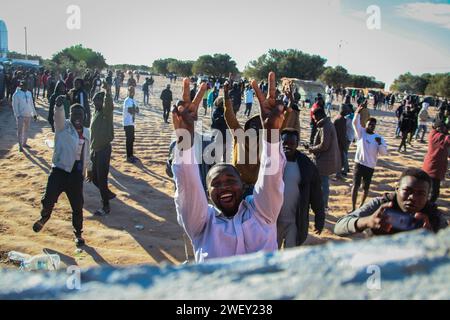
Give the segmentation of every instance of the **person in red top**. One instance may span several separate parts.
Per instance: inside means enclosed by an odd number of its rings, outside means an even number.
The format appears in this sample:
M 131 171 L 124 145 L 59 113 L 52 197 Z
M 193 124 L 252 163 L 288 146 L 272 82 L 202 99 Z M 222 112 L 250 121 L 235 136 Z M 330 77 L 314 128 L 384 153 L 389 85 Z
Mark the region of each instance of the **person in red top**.
M 440 190 L 440 184 L 441 180 L 444 180 L 448 165 L 448 148 L 450 148 L 450 137 L 445 123 L 442 120 L 438 119 L 433 123 L 433 128 L 429 135 L 428 151 L 424 159 L 423 169 L 432 179 L 432 183 L 430 195 L 430 202 L 435 203 L 439 196 Z

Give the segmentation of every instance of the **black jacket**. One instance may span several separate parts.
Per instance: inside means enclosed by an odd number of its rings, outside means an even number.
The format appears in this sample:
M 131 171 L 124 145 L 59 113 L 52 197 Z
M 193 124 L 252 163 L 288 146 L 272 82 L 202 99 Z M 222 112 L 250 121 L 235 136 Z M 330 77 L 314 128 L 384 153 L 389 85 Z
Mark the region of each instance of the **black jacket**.
M 315 225 L 316 229 L 322 230 L 325 223 L 325 210 L 323 201 L 320 176 L 317 168 L 313 162 L 305 155 L 297 150 L 296 157 L 297 163 L 300 169 L 301 181 L 299 186 L 300 194 L 300 201 L 298 206 L 296 219 L 297 231 L 297 238 L 296 245 L 299 246 L 305 241 L 308 235 L 309 219 L 309 210 L 312 209 L 315 215 Z
M 80 104 L 84 106 L 85 120 L 84 118 L 83 126 L 87 128 L 91 127 L 90 126 L 91 118 L 91 112 L 87 94 L 85 90 L 81 89 L 79 90 L 73 89 L 69 91 L 69 95 L 71 102 L 70 100 L 71 105 L 76 104 Z M 81 103 L 80 96 L 81 91 L 83 94 L 83 103 Z

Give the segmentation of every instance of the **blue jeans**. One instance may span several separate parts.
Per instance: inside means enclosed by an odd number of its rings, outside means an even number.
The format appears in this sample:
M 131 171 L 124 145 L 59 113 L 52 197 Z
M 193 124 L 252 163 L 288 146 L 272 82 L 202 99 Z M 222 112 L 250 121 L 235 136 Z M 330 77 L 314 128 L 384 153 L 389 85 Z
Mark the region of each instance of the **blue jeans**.
M 326 107 L 325 105 L 327 115 L 330 116 L 331 116 L 331 113 L 332 103 L 326 103 Z
M 420 131 L 423 130 L 421 138 L 422 142 L 424 139 L 424 137 L 427 131 L 427 126 L 425 125 L 419 125 L 415 133 L 415 139 L 417 140 Z
M 328 202 L 330 190 L 329 192 L 329 176 L 320 176 L 322 189 L 324 205 L 325 208 L 328 208 Z

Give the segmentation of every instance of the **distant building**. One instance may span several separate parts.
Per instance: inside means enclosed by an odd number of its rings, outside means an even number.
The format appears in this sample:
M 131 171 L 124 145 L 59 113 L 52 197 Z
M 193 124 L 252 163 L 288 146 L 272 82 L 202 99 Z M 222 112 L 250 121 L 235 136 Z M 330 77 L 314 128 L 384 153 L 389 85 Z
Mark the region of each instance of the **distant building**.
M 8 33 L 6 25 L 4 21 L 2 20 L 0 20 L 0 58 L 5 58 L 7 57 L 8 49 Z

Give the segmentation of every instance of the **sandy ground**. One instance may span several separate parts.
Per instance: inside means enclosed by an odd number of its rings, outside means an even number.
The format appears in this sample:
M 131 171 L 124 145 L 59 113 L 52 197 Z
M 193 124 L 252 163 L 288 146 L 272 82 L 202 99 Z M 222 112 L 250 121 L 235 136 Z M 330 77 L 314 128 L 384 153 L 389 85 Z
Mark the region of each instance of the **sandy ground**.
M 173 198 L 173 182 L 165 173 L 165 163 L 172 134 L 172 126 L 162 123 L 162 109 L 159 97 L 161 91 L 169 81 L 165 78 L 156 77 L 154 94 L 150 99 L 151 107 L 141 107 L 141 113 L 136 120 L 136 131 L 135 154 L 140 160 L 136 165 L 125 162 L 125 137 L 121 122 L 122 104 L 116 104 L 114 117 L 115 129 L 110 175 L 111 190 L 119 196 L 111 202 L 112 215 L 99 218 L 92 214 L 100 205 L 99 191 L 91 184 L 85 183 L 84 234 L 87 244 L 82 252 L 77 252 L 73 241 L 70 206 L 66 197 L 62 194 L 50 220 L 41 233 L 33 234 L 32 223 L 39 218 L 40 202 L 51 166 L 52 151 L 43 141 L 52 136 L 50 126 L 46 120 L 48 107 L 47 100 L 37 100 L 38 121 L 32 123 L 30 131 L 31 138 L 28 142 L 33 148 L 22 154 L 18 152 L 15 122 L 11 108 L 7 105 L 0 108 L 0 267 L 10 267 L 6 260 L 6 253 L 11 250 L 32 254 L 41 254 L 45 248 L 48 252 L 60 254 L 63 264 L 81 266 L 147 264 L 159 265 L 164 262 L 179 264 L 185 260 L 185 248 L 181 229 L 177 223 Z M 420 167 L 427 149 L 427 144 L 413 143 L 406 154 L 398 154 L 396 149 L 400 141 L 393 138 L 396 122 L 394 115 L 386 112 L 375 112 L 379 121 L 377 129 L 387 140 L 389 147 L 389 155 L 380 159 L 374 177 L 369 199 L 394 189 L 401 171 L 408 166 Z M 329 241 L 350 241 L 352 238 L 341 238 L 334 235 L 331 230 L 339 217 L 346 214 L 351 208 L 350 187 L 351 189 L 351 173 L 346 182 L 331 181 L 330 212 L 327 217 L 326 228 L 321 236 L 310 235 L 305 245 L 321 244 Z M 438 203 L 448 218 L 450 213 L 450 195 L 449 182 L 444 182 L 441 191 L 441 199 Z M 303 110 L 301 116 L 302 140 L 306 141 L 309 136 L 309 111 Z M 181 80 L 172 85 L 175 99 L 181 96 Z M 209 115 L 205 117 L 200 107 L 201 118 L 205 119 L 204 124 L 209 127 Z M 243 124 L 246 120 L 242 115 L 246 107 L 242 106 L 239 118 Z M 138 89 L 136 99 L 142 102 L 142 91 Z M 350 157 L 354 157 L 355 148 L 351 146 Z M 122 87 L 121 98 L 125 98 L 126 90 Z M 144 225 L 143 231 L 138 229 L 137 225 Z M 254 105 L 253 114 L 257 111 Z

